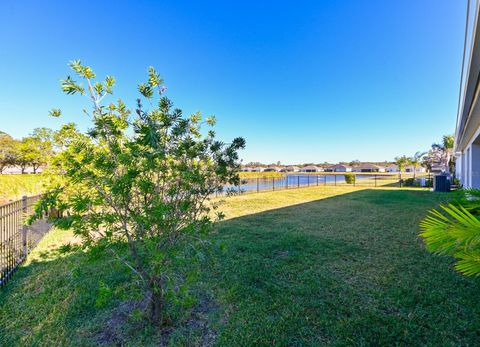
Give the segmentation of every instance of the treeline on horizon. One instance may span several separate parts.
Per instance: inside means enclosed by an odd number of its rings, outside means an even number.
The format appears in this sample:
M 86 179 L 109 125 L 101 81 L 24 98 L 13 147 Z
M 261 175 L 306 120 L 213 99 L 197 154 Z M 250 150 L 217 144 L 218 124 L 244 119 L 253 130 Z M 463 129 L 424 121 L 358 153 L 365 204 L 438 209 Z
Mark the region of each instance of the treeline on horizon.
M 25 173 L 28 168 L 32 169 L 33 173 L 37 173 L 38 169 L 48 164 L 49 160 L 54 156 L 54 131 L 48 128 L 41 127 L 35 129 L 27 136 L 20 139 L 16 139 L 4 132 L 0 130 L 0 174 L 4 173 L 5 170 L 10 167 L 19 167 L 21 174 Z
M 368 164 L 381 166 L 385 166 L 396 163 L 393 161 L 380 161 L 382 162 L 371 161 L 365 162 L 357 160 L 349 162 L 345 162 L 343 161 L 336 163 L 325 162 L 321 163 L 316 163 L 310 162 L 298 164 L 283 164 L 279 161 L 275 163 L 266 164 L 259 162 L 249 162 L 241 165 L 244 167 L 273 167 L 278 166 L 282 167 L 293 166 L 302 167 L 309 166 L 326 167 L 341 164 L 339 165 L 353 166 L 364 165 Z

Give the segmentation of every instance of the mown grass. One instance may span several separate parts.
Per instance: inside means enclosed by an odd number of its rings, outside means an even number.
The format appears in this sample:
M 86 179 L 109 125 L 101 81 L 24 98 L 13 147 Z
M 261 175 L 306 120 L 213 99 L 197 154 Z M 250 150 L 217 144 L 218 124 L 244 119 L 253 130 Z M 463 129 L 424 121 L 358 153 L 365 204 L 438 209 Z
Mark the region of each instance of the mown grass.
M 24 195 L 34 195 L 40 193 L 42 190 L 42 184 L 43 176 L 40 174 L 32 175 L 34 174 L 27 174 L 23 175 L 17 174 L 0 174 L 0 204 L 7 201 L 12 200 L 16 200 L 20 198 Z
M 451 268 L 451 259 L 428 254 L 417 236 L 419 221 L 429 209 L 448 199 L 447 195 L 418 190 L 394 189 L 359 189 L 343 187 L 319 187 L 246 195 L 227 199 L 223 207 L 228 219 L 219 224 L 217 233 L 211 235 L 212 251 L 193 289 L 198 299 L 197 304 L 171 328 L 161 332 L 141 322 L 143 317 L 139 309 L 127 310 L 132 303 L 141 301 L 142 296 L 131 273 L 111 257 L 104 255 L 95 258 L 77 250 L 61 254 L 57 246 L 70 240 L 71 235 L 56 230 L 48 235 L 0 295 L 0 342 L 4 346 L 43 345 L 147 345 L 288 346 L 347 346 L 392 345 L 471 346 L 480 344 L 480 304 L 477 299 L 480 286 L 480 279 L 462 277 Z

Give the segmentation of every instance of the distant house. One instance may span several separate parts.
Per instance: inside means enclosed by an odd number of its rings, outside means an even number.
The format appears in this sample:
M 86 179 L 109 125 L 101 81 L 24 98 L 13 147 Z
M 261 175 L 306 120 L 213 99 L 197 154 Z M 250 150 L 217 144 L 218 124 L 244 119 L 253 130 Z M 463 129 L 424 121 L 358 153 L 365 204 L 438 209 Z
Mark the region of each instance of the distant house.
M 244 167 L 240 170 L 243 172 L 252 172 L 253 170 L 253 168 L 249 167 Z
M 385 167 L 380 166 L 372 164 L 365 164 L 352 168 L 352 171 L 357 172 L 385 172 Z
M 286 166 L 288 167 L 284 167 L 280 169 L 280 172 L 300 172 L 300 168 L 296 166 Z
M 251 172 L 263 172 L 264 170 L 264 168 L 262 167 L 254 167 L 256 168 L 252 168 Z
M 276 167 L 268 167 L 264 169 L 263 172 L 278 172 L 280 169 Z
M 394 164 L 392 164 L 388 166 L 387 165 L 386 172 L 399 172 L 399 168 L 398 165 Z
M 301 172 L 318 172 L 323 171 L 323 169 L 316 166 L 305 166 L 300 169 Z
M 341 164 L 338 164 L 328 167 L 328 171 L 331 172 L 350 172 L 352 171 L 352 167 L 345 165 Z M 325 171 L 327 171 L 326 169 Z

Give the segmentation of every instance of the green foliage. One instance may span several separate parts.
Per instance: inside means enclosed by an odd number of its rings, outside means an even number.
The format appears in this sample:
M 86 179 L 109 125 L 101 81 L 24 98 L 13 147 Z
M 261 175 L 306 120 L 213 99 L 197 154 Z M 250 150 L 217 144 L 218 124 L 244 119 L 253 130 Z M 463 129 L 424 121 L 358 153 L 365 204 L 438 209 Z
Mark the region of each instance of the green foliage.
M 348 184 L 354 184 L 356 179 L 356 178 L 355 174 L 350 173 L 346 173 L 345 175 L 344 173 L 345 181 Z
M 416 180 L 416 179 L 412 177 L 413 178 L 408 178 L 404 180 L 401 181 L 403 181 L 402 183 L 407 187 L 418 187 L 420 186 L 420 182 Z
M 440 206 L 440 211 L 435 209 L 431 210 L 429 215 L 420 223 L 421 230 L 420 235 L 424 238 L 427 249 L 435 254 L 448 255 L 452 256 L 456 258 L 455 268 L 462 273 L 468 276 L 476 276 L 480 275 L 480 221 L 478 217 L 480 210 L 480 190 L 467 190 L 461 192 L 459 199 L 455 202 Z
M 148 68 L 148 81 L 138 86 L 140 94 L 149 101 L 146 109 L 139 98 L 133 113 L 121 100 L 104 106 L 101 101 L 111 92 L 115 80 L 108 76 L 103 83 L 94 81 L 95 74 L 90 67 L 84 66 L 78 61 L 73 61 L 69 65 L 88 86 L 87 91 L 69 76 L 62 83 L 62 89 L 66 94 L 87 93 L 93 104 L 91 113 L 87 112 L 92 122 L 92 128 L 86 133 L 79 132 L 73 124 L 65 124 L 54 136 L 59 152 L 52 161 L 52 178 L 47 195 L 38 203 L 33 220 L 52 207 L 65 212 L 62 216 L 52 220 L 56 226 L 62 229 L 72 229 L 76 235 L 82 238 L 84 246 L 100 254 L 113 251 L 112 244 L 126 241 L 133 261 L 118 257 L 139 276 L 144 287 L 150 296 L 150 318 L 159 325 L 168 320 L 163 316 L 165 308 L 181 296 L 178 287 L 180 280 L 175 271 L 177 261 L 187 247 L 196 249 L 202 245 L 201 240 L 213 227 L 211 208 L 216 209 L 217 205 L 210 202 L 210 198 L 227 183 L 236 184 L 239 180 L 238 150 L 244 148 L 246 142 L 240 137 L 227 144 L 216 139 L 214 131 L 210 129 L 203 135 L 202 127 L 203 121 L 199 112 L 186 118 L 164 94 L 163 80 L 153 68 Z M 215 121 L 210 117 L 205 123 L 210 127 Z M 60 115 L 56 109 L 51 114 Z
M 53 130 L 46 128 L 36 128 L 29 136 L 24 138 L 21 140 L 16 140 L 4 133 L 0 132 L 0 173 L 2 173 L 5 168 L 16 165 L 20 166 L 23 174 L 27 167 L 32 167 L 35 174 L 39 167 L 48 163 L 53 154 Z M 59 110 L 53 112 L 55 113 Z
M 9 166 L 14 165 L 16 160 L 17 154 L 17 142 L 9 135 L 5 133 L 0 131 L 0 174 Z
M 16 162 L 22 169 L 22 174 L 28 165 L 33 168 L 33 172 L 36 173 L 39 167 L 48 163 L 48 162 L 53 155 L 53 133 L 51 129 L 45 128 L 36 128 L 30 136 L 22 139 L 22 141 L 18 143 L 18 148 Z
M 397 157 L 395 159 L 395 164 L 397 165 L 400 172 L 405 170 L 406 164 L 407 166 L 409 162 L 409 158 L 404 155 L 403 156 Z
M 443 135 L 441 143 L 436 143 L 432 144 L 431 149 L 428 156 L 431 158 L 430 161 L 436 163 L 440 163 L 444 165 L 446 172 L 450 172 L 454 171 L 454 162 L 452 159 L 453 155 L 454 141 L 454 135 Z
M 424 152 L 417 151 L 413 156 L 408 158 L 407 163 L 413 167 L 413 175 L 415 179 L 417 168 L 421 166 L 423 161 L 423 157 L 427 154 Z

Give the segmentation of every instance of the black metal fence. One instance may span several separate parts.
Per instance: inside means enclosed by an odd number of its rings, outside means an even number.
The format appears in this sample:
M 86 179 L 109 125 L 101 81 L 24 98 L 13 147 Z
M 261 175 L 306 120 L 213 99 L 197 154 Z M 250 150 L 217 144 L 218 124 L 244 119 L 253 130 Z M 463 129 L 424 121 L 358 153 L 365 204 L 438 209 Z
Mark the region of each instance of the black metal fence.
M 33 212 L 33 205 L 42 195 L 28 197 L 24 196 L 22 199 L 0 206 L 0 288 L 9 280 L 16 269 L 26 258 L 26 257 L 48 231 L 51 227 L 44 221 L 37 221 L 31 227 L 24 224 L 25 218 Z
M 242 178 L 240 184 L 236 186 L 226 186 L 223 193 L 252 193 L 266 191 L 271 191 L 319 186 L 341 186 L 364 187 L 433 187 L 432 175 L 428 173 L 420 173 L 415 175 L 407 173 L 384 174 L 348 173 L 322 173 L 320 174 L 288 174 L 282 177 L 272 177 Z

